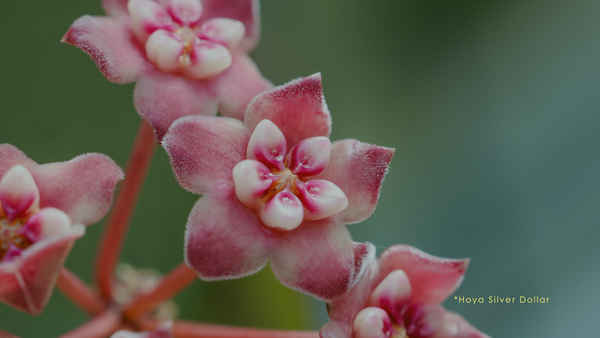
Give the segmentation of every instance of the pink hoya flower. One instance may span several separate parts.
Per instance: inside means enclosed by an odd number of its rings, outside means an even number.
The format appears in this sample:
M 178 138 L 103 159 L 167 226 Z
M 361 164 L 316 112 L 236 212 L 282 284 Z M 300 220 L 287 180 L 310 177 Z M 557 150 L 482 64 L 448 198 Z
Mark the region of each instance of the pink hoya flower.
M 372 214 L 376 206 L 382 183 L 395 150 L 348 139 L 330 143 L 331 118 L 323 96 L 320 73 L 289 83 L 258 95 L 249 105 L 243 122 L 228 118 L 198 116 L 181 118 L 174 123 L 162 143 L 169 155 L 178 181 L 186 190 L 203 195 L 194 207 L 188 219 L 185 241 L 185 260 L 203 279 L 212 280 L 237 278 L 256 273 L 270 261 L 274 273 L 283 284 L 319 298 L 330 300 L 343 294 L 357 281 L 363 271 L 365 260 L 374 250 L 371 244 L 353 243 L 345 224 L 361 222 Z
M 103 0 L 102 4 L 108 17 L 83 16 L 76 21 L 61 40 L 83 50 L 93 59 L 102 73 L 109 81 L 117 83 L 137 82 L 134 94 L 134 104 L 138 113 L 154 127 L 156 137 L 160 141 L 173 121 L 180 117 L 190 115 L 216 115 L 217 109 L 224 115 L 241 119 L 248 103 L 255 95 L 273 86 L 260 73 L 254 63 L 246 54 L 257 44 L 259 36 L 259 5 L 257 0 Z
M 109 158 L 100 154 L 85 154 L 67 162 L 39 165 L 14 146 L 7 144 L 1 144 L 0 152 L 0 300 L 16 308 L 33 315 L 40 313 L 49 299 L 60 270 L 75 240 L 85 233 L 85 225 L 97 222 L 105 215 L 109 208 L 116 183 L 124 177 L 121 169 Z
M 351 291 L 328 305 L 328 310 L 331 321 L 321 328 L 320 334 L 322 338 L 481 338 L 489 337 L 474 328 L 458 314 L 445 310 L 440 304 L 460 286 L 470 259 L 447 259 L 433 256 L 407 245 L 395 245 L 384 251 L 379 260 L 373 260 L 361 279 Z

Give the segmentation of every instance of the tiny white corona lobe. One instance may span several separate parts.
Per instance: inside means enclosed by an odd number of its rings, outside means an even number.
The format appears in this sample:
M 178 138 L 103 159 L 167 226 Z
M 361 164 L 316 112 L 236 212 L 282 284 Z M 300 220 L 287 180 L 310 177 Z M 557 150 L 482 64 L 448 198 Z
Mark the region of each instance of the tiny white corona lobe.
M 289 231 L 298 227 L 303 221 L 320 220 L 337 214 L 348 206 L 348 199 L 344 192 L 334 183 L 320 179 L 310 179 L 325 170 L 331 153 L 331 143 L 327 137 L 314 137 L 306 139 L 299 143 L 287 154 L 287 142 L 281 130 L 270 120 L 264 119 L 257 124 L 249 140 L 246 153 L 247 159 L 237 164 L 232 171 L 236 195 L 242 204 L 251 209 L 256 211 L 263 224 L 269 227 L 285 231 Z
M 230 67 L 233 59 L 231 52 L 241 41 L 245 34 L 245 27 L 242 22 L 227 18 L 214 18 L 205 22 L 200 26 L 203 10 L 201 2 L 197 0 L 170 0 L 166 9 L 156 1 L 147 0 L 129 0 L 128 5 L 133 30 L 136 37 L 145 47 L 147 57 L 159 70 L 184 76 L 196 80 L 208 79 L 218 75 Z

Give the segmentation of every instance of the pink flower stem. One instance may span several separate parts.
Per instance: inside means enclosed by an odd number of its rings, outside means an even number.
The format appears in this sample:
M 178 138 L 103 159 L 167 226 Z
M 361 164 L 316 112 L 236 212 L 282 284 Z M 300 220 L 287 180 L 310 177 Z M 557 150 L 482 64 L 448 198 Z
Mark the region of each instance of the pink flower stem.
M 115 267 L 120 256 L 122 246 L 133 212 L 136 203 L 155 149 L 155 143 L 153 131 L 150 125 L 142 119 L 128 163 L 124 181 L 116 199 L 115 206 L 105 227 L 103 236 L 97 252 L 96 277 L 96 281 L 99 287 L 101 295 L 106 299 L 112 299 L 112 287 Z
M 157 305 L 170 298 L 191 283 L 197 279 L 197 274 L 184 263 L 182 263 L 175 268 L 161 280 L 154 290 L 137 298 L 125 307 L 124 314 L 126 318 L 134 320 L 141 314 L 149 310 L 151 310 Z
M 175 321 L 173 324 L 173 335 L 177 338 L 319 338 L 319 331 L 298 331 L 276 330 L 235 327 L 209 324 L 205 324 L 186 321 Z M 140 323 L 144 330 L 151 330 L 160 325 L 160 321 L 151 320 Z
M 60 338 L 105 338 L 107 337 L 121 327 L 121 318 L 120 313 L 112 309 L 108 309 L 84 324 L 73 330 L 61 336 Z
M 67 269 L 63 267 L 60 272 L 56 285 L 66 297 L 79 307 L 91 315 L 96 315 L 106 308 L 106 306 L 102 299 L 81 280 L 74 274 Z

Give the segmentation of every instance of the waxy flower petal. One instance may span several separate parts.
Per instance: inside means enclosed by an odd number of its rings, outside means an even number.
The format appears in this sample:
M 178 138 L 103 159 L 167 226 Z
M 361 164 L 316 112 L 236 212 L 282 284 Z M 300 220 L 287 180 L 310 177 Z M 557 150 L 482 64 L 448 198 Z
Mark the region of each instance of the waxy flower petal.
M 246 158 L 259 161 L 271 168 L 275 168 L 279 171 L 284 171 L 285 167 L 284 160 L 287 153 L 287 146 L 285 137 L 279 128 L 269 120 L 263 120 L 257 125 L 252 134 L 248 143 L 246 154 Z
M 387 313 L 382 309 L 374 307 L 370 307 L 362 310 L 356 317 L 353 324 L 353 336 L 356 338 L 390 338 L 393 333 L 391 321 Z
M 6 172 L 0 181 L 0 200 L 3 210 L 8 215 L 8 220 L 12 222 L 18 215 L 27 215 L 31 210 L 39 208 L 39 192 L 36 184 L 33 178 L 27 169 L 21 165 L 16 165 Z
M 328 311 L 331 321 L 322 327 L 320 334 L 321 338 L 355 338 L 383 333 L 388 337 L 394 336 L 414 338 L 490 338 L 471 326 L 461 317 L 445 310 L 440 304 L 449 294 L 440 291 L 440 285 L 447 285 L 441 289 L 449 290 L 447 281 L 454 280 L 453 290 L 460 285 L 469 260 L 448 259 L 432 256 L 408 245 L 397 245 L 387 249 L 378 260 L 372 261 L 356 286 L 345 295 L 328 304 Z M 382 329 L 381 318 L 391 318 L 391 334 Z M 373 308 L 383 310 L 389 317 L 384 316 Z M 364 318 L 374 318 L 379 319 L 369 321 Z
M 186 238 L 186 262 L 204 279 L 225 279 L 241 277 L 256 272 L 269 261 L 276 276 L 283 284 L 321 299 L 330 300 L 343 294 L 358 281 L 375 251 L 373 245 L 353 243 L 346 228 L 337 214 L 349 204 L 344 192 L 335 184 L 319 177 L 326 169 L 330 152 L 330 141 L 323 136 L 329 135 L 331 119 L 323 98 L 320 75 L 316 74 L 307 78 L 296 80 L 259 95 L 249 105 L 243 125 L 230 119 L 207 117 L 185 117 L 173 123 L 162 144 L 169 155 L 177 179 L 184 188 L 203 195 L 188 219 Z
M 103 7 L 110 17 L 95 17 L 85 16 L 77 20 L 61 41 L 77 46 L 93 59 L 104 76 L 110 81 L 118 83 L 138 82 L 134 92 L 134 104 L 137 112 L 151 124 L 154 129 L 156 138 L 160 142 L 173 121 L 180 117 L 191 115 L 216 115 L 218 109 L 222 115 L 241 119 L 248 104 L 255 95 L 272 87 L 271 83 L 262 76 L 254 63 L 245 53 L 251 50 L 258 41 L 259 31 L 258 0 L 172 0 L 168 2 L 148 0 L 103 0 Z
M 89 224 L 98 221 L 108 211 L 116 183 L 124 176 L 121 170 L 112 160 L 103 155 L 97 154 L 82 155 L 68 162 L 40 165 L 27 158 L 25 154 L 12 145 L 2 144 L 0 150 L 0 300 L 31 314 L 39 314 L 48 300 L 61 268 L 75 240 L 83 235 L 85 231 L 84 225 L 79 223 Z

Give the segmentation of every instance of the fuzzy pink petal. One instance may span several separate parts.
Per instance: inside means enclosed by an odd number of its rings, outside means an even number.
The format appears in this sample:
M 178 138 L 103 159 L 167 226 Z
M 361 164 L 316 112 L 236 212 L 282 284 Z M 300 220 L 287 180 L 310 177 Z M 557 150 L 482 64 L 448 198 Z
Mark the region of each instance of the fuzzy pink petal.
M 113 17 L 128 16 L 127 4 L 129 0 L 102 0 L 102 6 L 106 14 Z
M 155 70 L 145 72 L 136 85 L 134 92 L 134 104 L 139 114 L 153 126 L 156 138 L 160 142 L 173 122 L 180 117 L 191 115 L 216 115 L 218 102 L 214 80 L 202 81 L 195 81 L 179 76 L 165 73 Z
M 63 211 L 70 217 L 73 223 L 93 224 L 101 219 L 108 211 L 112 202 L 113 193 L 117 182 L 123 179 L 123 173 L 120 167 L 111 159 L 104 155 L 91 153 L 79 156 L 69 161 L 41 165 L 30 169 L 40 191 L 40 208 L 53 207 Z
M 162 144 L 169 156 L 177 179 L 181 186 L 189 191 L 200 194 L 208 192 L 212 186 L 223 185 L 233 189 L 233 169 L 235 165 L 245 159 L 246 149 L 250 134 L 240 121 L 230 118 L 198 116 L 189 116 L 175 122 L 165 137 Z
M 317 221 L 303 222 L 298 228 L 293 231 L 281 233 L 276 251 L 271 255 L 271 265 L 274 273 L 280 282 L 290 288 L 323 300 L 331 300 L 344 294 L 356 281 L 354 274 L 354 252 L 349 232 L 343 224 L 335 222 L 331 217 Z
M 201 22 L 220 17 L 234 19 L 242 22 L 245 27 L 245 36 L 236 49 L 243 52 L 251 51 L 258 42 L 260 33 L 259 0 L 202 0 L 204 8 L 204 12 L 201 18 Z
M 249 105 L 245 117 L 245 125 L 252 130 L 262 119 L 268 119 L 277 125 L 286 137 L 289 150 L 299 142 L 307 138 L 317 136 L 329 136 L 331 129 L 331 118 L 323 94 L 320 72 L 311 76 L 295 80 L 266 92 L 262 93 L 255 97 Z
M 490 338 L 489 336 L 481 332 L 475 328 L 470 325 L 463 317 L 453 312 L 445 311 L 442 325 L 433 335 L 427 338 Z
M 329 163 L 324 172 L 317 176 L 336 184 L 345 193 L 349 200 L 348 207 L 343 211 L 336 215 L 342 221 L 347 224 L 351 224 L 361 222 L 368 218 L 375 210 L 384 178 L 387 172 L 394 153 L 394 149 L 369 144 L 352 139 L 345 139 L 333 143 Z
M 412 303 L 431 303 L 438 304 L 442 302 L 459 287 L 464 278 L 463 276 L 469 263 L 469 259 L 450 259 L 442 258 L 430 255 L 416 248 L 406 245 L 396 245 L 389 248 L 383 252 L 379 260 L 381 269 L 381 276 L 385 276 L 392 271 L 397 270 L 403 270 L 409 278 L 412 289 Z
M 29 169 L 30 167 L 38 166 L 36 162 L 30 159 L 20 150 L 16 147 L 10 144 L 0 144 L 0 178 L 3 177 L 6 172 L 16 165 L 22 165 Z
M 366 307 L 370 296 L 378 281 L 379 267 L 377 260 L 373 259 L 374 253 L 373 248 L 373 254 L 367 258 L 365 263 L 368 267 L 356 285 L 351 288 L 349 292 L 329 303 L 327 307 L 329 316 L 332 319 L 322 327 L 320 331 L 320 336 L 324 338 L 352 338 L 352 325 L 355 317 L 362 309 Z
M 271 89 L 273 86 L 271 82 L 263 77 L 253 60 L 245 54 L 233 53 L 232 65 L 216 78 L 220 100 L 219 105 L 219 110 L 222 115 L 236 118 L 242 120 L 244 119 L 244 114 L 248 105 L 255 96 L 264 91 Z
M 63 37 L 61 41 L 78 47 L 90 56 L 96 64 L 103 75 L 110 81 L 116 83 L 128 83 L 136 81 L 143 70 L 152 66 L 146 61 L 144 48 L 137 41 L 130 28 L 115 19 L 106 17 L 94 17 L 86 15 L 75 21 L 72 26 Z
M 75 225 L 67 235 L 51 238 L 37 243 L 26 249 L 20 257 L 10 262 L 0 263 L 0 300 L 16 308 L 35 316 L 40 313 L 48 301 L 61 268 L 76 239 L 81 237 L 85 232 L 85 227 L 81 225 Z
M 220 196 L 205 195 L 198 201 L 192 210 L 187 223 L 185 241 L 185 261 L 203 280 L 217 280 L 241 278 L 256 273 L 266 265 L 268 256 L 267 245 L 267 238 L 255 213 L 240 204 L 232 191 L 228 192 L 221 191 Z

